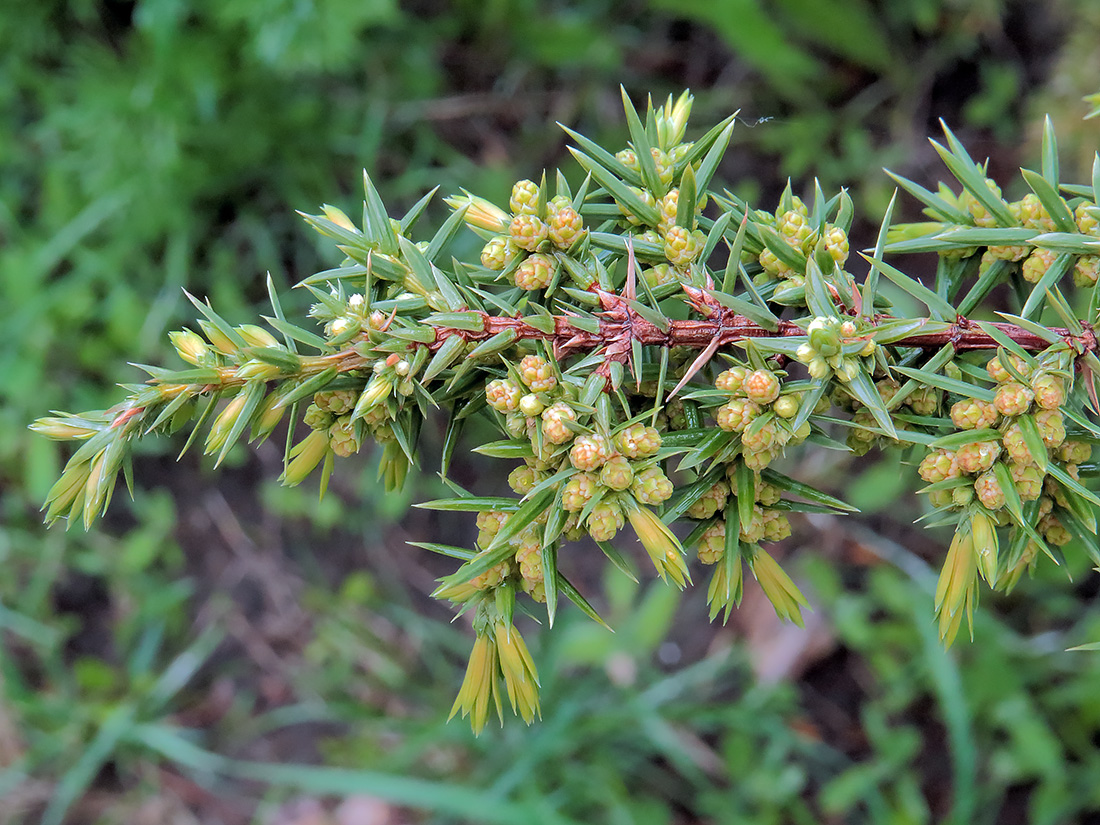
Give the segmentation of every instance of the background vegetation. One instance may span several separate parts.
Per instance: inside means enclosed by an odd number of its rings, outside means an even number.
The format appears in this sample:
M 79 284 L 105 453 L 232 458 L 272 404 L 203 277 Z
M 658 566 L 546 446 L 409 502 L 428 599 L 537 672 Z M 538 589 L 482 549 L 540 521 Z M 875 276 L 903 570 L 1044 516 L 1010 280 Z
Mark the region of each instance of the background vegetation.
M 265 270 L 282 286 L 329 265 L 293 210 L 356 205 L 360 168 L 367 167 L 396 211 L 436 184 L 504 200 L 511 182 L 563 161 L 565 143 L 553 120 L 620 145 L 625 137 L 617 86 L 661 97 L 689 85 L 697 95 L 695 123 L 743 111 L 723 177 L 754 202 L 772 208 L 785 180 L 850 186 L 871 218 L 892 192 L 882 165 L 929 185 L 940 172 L 925 139 L 944 117 L 999 177 L 1034 157 L 1034 123 L 1048 110 L 1058 122 L 1065 168 L 1085 173 L 1100 136 L 1082 101 L 1100 75 L 1100 10 L 1087 0 L 1044 3 L 881 0 L 585 0 L 581 2 L 380 0 L 60 0 L 7 5 L 0 13 L 0 786 L 0 822 L 288 823 L 508 822 L 1059 822 L 1099 815 L 1100 659 L 1063 649 L 1100 638 L 1096 573 L 1051 571 L 982 610 L 974 640 L 943 653 L 931 628 L 930 594 L 942 538 L 909 525 L 918 508 L 889 461 L 815 456 L 798 470 L 865 509 L 867 517 L 803 520 L 787 546 L 817 610 L 806 632 L 778 625 L 752 594 L 727 629 L 708 626 L 700 592 L 680 604 L 675 592 L 609 580 L 597 601 L 618 631 L 613 637 L 579 620 L 540 645 L 546 721 L 473 739 L 465 725 L 444 723 L 469 639 L 424 597 L 442 570 L 403 541 L 471 530 L 406 508 L 433 491 L 427 476 L 401 497 L 380 495 L 368 455 L 319 505 L 313 491 L 277 488 L 278 451 L 240 452 L 216 479 L 193 455 L 173 464 L 172 444 L 146 447 L 136 502 L 116 501 L 105 529 L 90 535 L 41 529 L 36 509 L 62 457 L 24 427 L 48 409 L 105 407 L 136 373 L 125 361 L 165 362 L 168 330 L 190 318 L 180 287 L 211 297 L 229 319 L 244 322 L 262 297 Z M 586 590 L 597 595 L 603 583 L 593 569 Z

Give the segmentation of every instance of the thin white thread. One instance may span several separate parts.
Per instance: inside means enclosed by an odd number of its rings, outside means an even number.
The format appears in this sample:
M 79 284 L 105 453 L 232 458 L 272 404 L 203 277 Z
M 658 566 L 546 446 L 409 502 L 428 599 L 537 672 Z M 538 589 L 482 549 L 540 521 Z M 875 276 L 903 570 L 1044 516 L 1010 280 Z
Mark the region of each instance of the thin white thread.
M 777 119 L 773 116 L 766 116 L 758 118 L 754 120 L 748 120 L 737 115 L 736 120 L 749 128 L 754 128 L 759 125 L 775 121 Z

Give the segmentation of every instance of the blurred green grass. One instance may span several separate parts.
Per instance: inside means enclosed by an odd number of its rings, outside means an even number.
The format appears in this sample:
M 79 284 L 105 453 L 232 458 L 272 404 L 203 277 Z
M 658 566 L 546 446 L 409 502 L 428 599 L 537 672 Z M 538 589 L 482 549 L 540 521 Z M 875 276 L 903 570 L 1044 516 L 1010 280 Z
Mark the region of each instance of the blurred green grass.
M 124 821 L 155 799 L 217 822 L 276 822 L 286 798 L 366 793 L 423 811 L 423 821 L 792 822 L 1065 822 L 1098 811 L 1096 658 L 1063 649 L 1098 637 L 1095 576 L 1048 571 L 981 614 L 975 640 L 943 654 L 931 634 L 928 564 L 937 546 L 881 510 L 905 492 L 860 463 L 845 491 L 875 515 L 861 527 L 804 524 L 798 570 L 811 587 L 830 642 L 787 683 L 757 683 L 752 667 L 761 650 L 705 623 L 700 604 L 609 579 L 601 603 L 619 631 L 614 638 L 570 615 L 538 644 L 547 700 L 543 724 L 472 737 L 463 726 L 443 724 L 469 640 L 422 599 L 437 571 L 400 542 L 443 529 L 372 486 L 368 464 L 349 467 L 320 506 L 311 493 L 274 487 L 276 457 L 237 450 L 219 482 L 192 458 L 173 466 L 163 444 L 145 449 L 137 502 L 117 502 L 107 530 L 89 535 L 42 530 L 35 511 L 59 464 L 55 447 L 24 428 L 47 409 L 109 406 L 116 382 L 136 380 L 128 361 L 163 362 L 167 331 L 189 318 L 180 288 L 211 297 L 230 319 L 250 319 L 268 270 L 281 288 L 328 264 L 293 210 L 354 203 L 360 169 L 367 166 L 396 210 L 436 185 L 502 198 L 512 182 L 561 161 L 564 144 L 554 119 L 621 144 L 617 85 L 660 96 L 692 86 L 698 123 L 743 108 L 725 178 L 756 203 L 771 204 L 786 178 L 852 186 L 862 209 L 881 209 L 891 193 L 881 165 L 927 182 L 937 171 L 923 138 L 942 115 L 1000 170 L 1018 162 L 1035 111 L 1054 111 L 1072 164 L 1085 168 L 1097 136 L 1081 123 L 1080 96 L 1093 91 L 1097 10 L 1085 0 L 1067 0 L 1039 8 L 1016 2 L 751 0 L 543 3 L 526 0 L 397 3 L 393 0 L 52 1 L 0 10 L 0 738 L 0 821 Z M 819 555 L 824 539 L 862 552 Z

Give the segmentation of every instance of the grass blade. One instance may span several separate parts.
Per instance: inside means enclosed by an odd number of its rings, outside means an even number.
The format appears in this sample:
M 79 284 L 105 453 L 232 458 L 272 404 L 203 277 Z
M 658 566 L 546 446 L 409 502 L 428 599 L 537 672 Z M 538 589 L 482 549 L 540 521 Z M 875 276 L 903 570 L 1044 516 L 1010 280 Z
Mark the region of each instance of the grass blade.
M 87 789 L 105 762 L 109 760 L 119 742 L 123 739 L 134 723 L 135 710 L 131 706 L 122 705 L 115 708 L 105 719 L 90 742 L 73 765 L 62 777 L 56 786 L 41 820 L 41 825 L 63 825 L 66 814 L 71 806 Z

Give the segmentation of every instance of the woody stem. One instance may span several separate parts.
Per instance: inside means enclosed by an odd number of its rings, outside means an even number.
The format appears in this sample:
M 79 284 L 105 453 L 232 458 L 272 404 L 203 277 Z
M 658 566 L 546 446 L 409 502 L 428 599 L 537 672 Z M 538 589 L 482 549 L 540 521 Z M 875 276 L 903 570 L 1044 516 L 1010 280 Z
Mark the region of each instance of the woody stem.
M 437 326 L 435 341 L 430 345 L 434 350 L 453 335 L 459 335 L 470 341 L 480 341 L 507 330 L 514 330 L 518 339 L 549 341 L 558 356 L 597 350 L 604 347 L 627 348 L 633 339 L 650 346 L 706 348 L 717 338 L 719 346 L 733 344 L 746 339 L 802 336 L 806 334 L 803 328 L 790 321 L 778 321 L 774 331 L 725 308 L 715 309 L 710 318 L 699 320 L 669 320 L 663 329 L 631 311 L 618 308 L 603 315 L 596 331 L 583 328 L 570 316 L 554 316 L 554 330 L 545 332 L 519 319 L 482 314 L 483 330 L 473 331 Z M 965 319 L 959 319 L 955 324 L 945 325 L 930 321 L 928 331 L 918 331 L 890 343 L 894 346 L 937 349 L 951 343 L 957 351 L 989 350 L 998 348 L 998 341 L 978 325 Z M 1050 341 L 1020 326 L 1006 323 L 992 323 L 999 331 L 1027 351 L 1040 351 L 1050 346 Z M 1083 353 L 1097 350 L 1096 336 L 1091 327 L 1083 323 L 1078 331 L 1051 327 L 1050 333 L 1070 342 L 1077 341 Z M 871 321 L 875 325 L 897 320 L 889 316 L 877 316 Z

